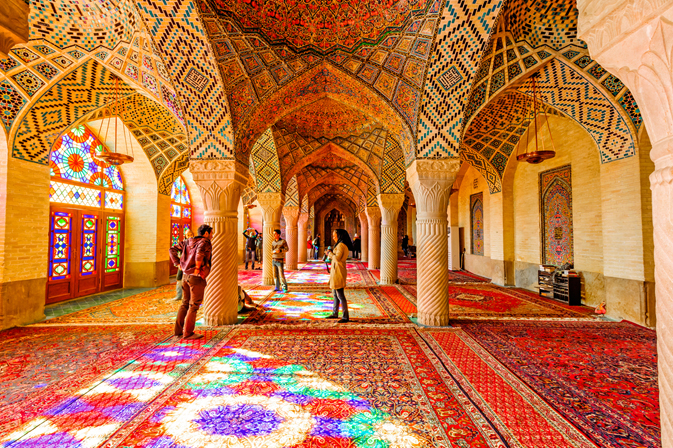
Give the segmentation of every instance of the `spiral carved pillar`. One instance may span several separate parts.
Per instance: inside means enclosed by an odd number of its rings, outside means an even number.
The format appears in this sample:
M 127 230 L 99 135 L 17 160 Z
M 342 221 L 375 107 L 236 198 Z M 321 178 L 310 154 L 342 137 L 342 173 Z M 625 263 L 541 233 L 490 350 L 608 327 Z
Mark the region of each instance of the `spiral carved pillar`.
M 459 159 L 446 159 L 434 160 L 423 159 L 414 161 L 407 171 L 407 177 L 415 198 L 417 209 L 417 303 L 419 323 L 430 326 L 446 326 L 449 322 L 448 276 L 447 209 L 450 189 L 456 177 L 460 164 Z
M 274 230 L 280 228 L 280 216 L 282 211 L 283 197 L 282 193 L 258 193 L 257 198 L 263 213 L 263 264 L 262 281 L 264 285 L 273 285 L 274 281 L 272 261 L 272 243 L 274 239 Z
M 300 213 L 298 219 L 297 223 L 298 229 L 298 255 L 297 260 L 299 263 L 303 263 L 307 262 L 307 243 L 308 231 L 307 224 L 308 226 L 309 213 Z
M 652 144 L 650 156 L 655 165 L 655 170 L 650 176 L 652 195 L 652 216 L 654 247 L 658 381 L 662 448 L 673 448 L 673 136 L 673 43 L 673 6 L 672 2 L 622 1 L 611 2 L 608 8 L 601 0 L 577 0 L 579 12 L 578 36 L 587 43 L 591 56 L 610 72 L 618 77 L 631 91 L 641 112 L 647 134 Z
M 283 213 L 286 223 L 286 239 L 289 249 L 286 255 L 286 264 L 285 268 L 288 270 L 297 270 L 298 248 L 298 227 L 299 207 L 283 207 Z
M 205 210 L 204 215 L 204 223 L 213 227 L 212 246 L 212 264 L 206 287 L 203 307 L 205 324 L 211 326 L 235 324 L 237 320 L 238 302 L 238 274 L 237 245 L 238 205 L 241 192 L 247 182 L 248 168 L 232 160 L 190 160 L 190 169 L 201 194 Z
M 399 212 L 404 202 L 405 194 L 379 194 L 377 197 L 381 214 L 381 251 L 380 255 L 381 265 L 380 283 L 384 285 L 392 285 L 397 281 L 398 247 L 398 218 Z
M 360 258 L 363 263 L 368 261 L 368 253 L 369 229 L 367 216 L 365 211 L 362 211 L 359 215 L 360 222 L 361 226 L 361 256 Z
M 380 254 L 381 244 L 380 240 L 381 230 L 381 212 L 379 207 L 367 207 L 366 212 L 368 220 L 368 231 L 369 229 L 368 238 L 368 269 L 380 269 Z

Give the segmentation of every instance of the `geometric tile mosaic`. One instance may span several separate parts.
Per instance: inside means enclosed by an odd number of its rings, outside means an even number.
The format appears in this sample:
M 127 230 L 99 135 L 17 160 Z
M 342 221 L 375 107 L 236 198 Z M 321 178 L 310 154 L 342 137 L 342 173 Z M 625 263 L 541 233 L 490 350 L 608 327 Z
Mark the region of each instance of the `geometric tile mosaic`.
M 14 88 L 10 82 L 6 80 L 2 80 L 0 83 L 0 119 L 5 129 L 5 134 L 9 134 L 9 131 L 15 119 L 19 112 L 27 102 L 25 98 Z
M 16 74 L 12 76 L 19 86 L 21 86 L 24 90 L 29 96 L 33 96 L 39 89 L 45 85 L 45 82 L 35 75 L 30 71 L 27 70 L 20 73 Z
M 250 156 L 254 169 L 256 184 L 256 191 L 259 193 L 276 192 L 281 192 L 281 177 L 279 161 L 273 134 L 269 127 L 260 137 L 253 147 Z

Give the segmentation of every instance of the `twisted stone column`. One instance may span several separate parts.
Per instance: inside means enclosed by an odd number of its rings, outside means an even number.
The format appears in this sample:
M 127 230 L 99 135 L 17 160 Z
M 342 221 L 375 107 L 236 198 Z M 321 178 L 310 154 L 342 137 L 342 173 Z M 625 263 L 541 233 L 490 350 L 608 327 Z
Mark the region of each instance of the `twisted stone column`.
M 405 194 L 379 194 L 377 197 L 382 218 L 381 223 L 381 268 L 380 283 L 384 285 L 392 285 L 397 281 L 398 267 L 398 214 L 404 202 Z
M 419 323 L 431 326 L 444 326 L 449 324 L 448 280 L 447 209 L 450 189 L 460 167 L 460 159 L 442 159 L 438 160 L 418 159 L 407 169 L 407 177 L 417 205 L 417 236 L 416 240 L 417 260 L 417 302 Z
M 286 255 L 286 263 L 285 268 L 288 270 L 297 270 L 298 246 L 298 227 L 299 207 L 283 207 L 283 213 L 286 223 L 286 239 L 289 249 Z
M 308 230 L 307 226 L 309 217 L 309 213 L 300 213 L 298 219 L 298 262 L 301 263 L 307 262 L 307 246 Z
M 368 236 L 369 230 L 367 215 L 364 209 L 359 215 L 361 226 L 361 262 L 368 262 L 368 243 L 369 239 Z
M 238 274 L 237 243 L 238 205 L 241 192 L 247 183 L 248 169 L 238 162 L 231 160 L 190 160 L 190 170 L 202 196 L 204 207 L 204 223 L 213 227 L 212 246 L 212 266 L 207 281 L 203 307 L 205 324 L 211 326 L 236 324 L 238 307 Z
M 264 285 L 273 285 L 274 281 L 272 261 L 272 243 L 274 239 L 274 230 L 280 228 L 280 215 L 282 210 L 282 206 L 284 201 L 281 193 L 277 192 L 275 193 L 258 193 L 257 198 L 263 213 L 263 264 L 262 281 Z
M 380 227 L 381 219 L 381 212 L 379 207 L 367 207 L 366 212 L 368 220 L 368 269 L 380 269 L 380 252 L 381 246 L 380 239 L 381 225 Z

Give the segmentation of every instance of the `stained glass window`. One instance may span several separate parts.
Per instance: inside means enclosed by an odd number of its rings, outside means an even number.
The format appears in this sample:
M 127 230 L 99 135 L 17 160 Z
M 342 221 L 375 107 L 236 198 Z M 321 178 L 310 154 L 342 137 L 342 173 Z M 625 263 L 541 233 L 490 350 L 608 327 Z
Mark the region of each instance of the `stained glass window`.
M 186 184 L 183 177 L 179 176 L 173 183 L 171 193 L 171 220 L 172 224 L 171 233 L 171 237 L 173 246 L 183 239 L 186 232 L 191 226 L 192 211 L 190 197 Z
M 80 274 L 83 276 L 88 276 L 96 273 L 96 261 L 98 226 L 98 216 L 85 214 L 82 217 L 81 230 L 80 265 Z
M 118 190 L 123 190 L 123 184 L 121 174 L 117 168 L 95 158 L 95 154 L 107 151 L 105 147 L 91 132 L 86 126 L 81 125 L 64 134 L 55 144 L 50 156 L 50 169 L 52 177 L 58 177 L 91 185 Z
M 181 216 L 181 206 L 176 204 L 172 204 L 171 207 L 171 217 L 178 218 L 182 217 Z
M 115 216 L 108 216 L 106 222 L 106 235 L 105 239 L 106 243 L 105 252 L 105 272 L 115 272 L 120 270 L 120 231 L 121 217 Z
M 49 259 L 50 263 L 49 276 L 49 280 L 57 280 L 70 278 L 71 270 L 72 231 L 72 214 L 65 212 L 57 212 L 51 211 L 50 234 L 50 252 Z
M 186 184 L 182 176 L 178 176 L 175 180 L 172 187 L 171 196 L 172 202 L 174 203 L 191 206 L 191 203 L 189 193 Z
M 68 204 L 81 205 L 93 207 L 101 207 L 101 198 L 102 192 L 99 190 L 77 185 L 61 183 L 52 180 L 50 183 L 50 202 L 54 202 Z
M 181 226 L 179 222 L 174 222 L 172 223 L 171 224 L 171 246 L 174 246 L 178 244 L 180 240 L 180 228 Z
M 105 194 L 105 208 L 119 210 L 123 210 L 123 196 L 121 193 L 117 193 L 106 191 Z

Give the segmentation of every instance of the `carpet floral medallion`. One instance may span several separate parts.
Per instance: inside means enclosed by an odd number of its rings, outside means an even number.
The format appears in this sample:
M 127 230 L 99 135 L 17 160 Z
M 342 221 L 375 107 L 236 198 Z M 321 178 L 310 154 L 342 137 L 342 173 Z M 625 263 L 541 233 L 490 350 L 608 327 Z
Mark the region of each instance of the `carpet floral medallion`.
M 661 445 L 659 410 L 656 339 L 654 332 L 628 323 L 596 322 L 513 322 L 500 322 L 460 323 L 461 327 L 496 358 L 532 388 L 565 417 L 591 438 L 599 447 L 657 447 Z
M 210 359 L 154 400 L 134 424 L 121 428 L 103 447 L 161 447 L 200 448 L 239 447 L 279 448 L 288 447 L 405 447 L 505 447 L 498 434 L 445 371 L 435 367 L 429 358 L 432 353 L 414 331 L 401 329 L 269 330 L 239 328 L 229 335 Z
M 335 324 L 335 320 L 326 320 L 325 317 L 332 314 L 333 304 L 333 295 L 330 289 L 307 289 L 282 293 L 271 293 L 261 305 L 258 310 L 253 312 L 243 323 L 248 324 L 289 324 L 314 323 Z M 350 318 L 353 323 L 382 324 L 411 323 L 406 316 L 385 293 L 378 288 L 346 288 L 345 293 L 348 303 Z

